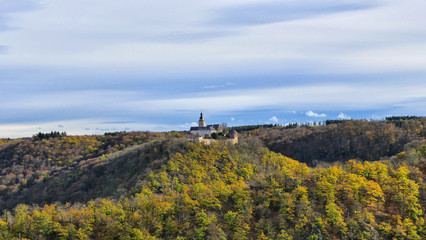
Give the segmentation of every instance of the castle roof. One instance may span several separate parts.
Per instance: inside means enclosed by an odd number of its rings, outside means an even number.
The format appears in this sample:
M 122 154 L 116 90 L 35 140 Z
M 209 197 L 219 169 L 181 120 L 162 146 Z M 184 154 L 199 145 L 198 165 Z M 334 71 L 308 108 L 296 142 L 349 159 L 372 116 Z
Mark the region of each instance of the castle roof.
M 218 130 L 220 126 L 220 124 L 215 124 L 211 125 L 207 125 L 206 127 L 192 127 L 191 126 L 190 131 L 197 130 Z
M 209 125 L 205 127 L 192 127 L 191 126 L 190 131 L 197 130 L 215 130 L 215 128 L 211 125 Z

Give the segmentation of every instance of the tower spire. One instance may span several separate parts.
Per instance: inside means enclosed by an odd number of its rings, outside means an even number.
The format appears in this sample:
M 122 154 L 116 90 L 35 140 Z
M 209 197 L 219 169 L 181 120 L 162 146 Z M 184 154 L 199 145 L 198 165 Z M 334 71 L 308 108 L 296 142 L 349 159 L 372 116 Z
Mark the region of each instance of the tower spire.
M 205 127 L 206 125 L 203 117 L 203 113 L 201 111 L 200 116 L 198 123 L 199 123 L 199 127 Z

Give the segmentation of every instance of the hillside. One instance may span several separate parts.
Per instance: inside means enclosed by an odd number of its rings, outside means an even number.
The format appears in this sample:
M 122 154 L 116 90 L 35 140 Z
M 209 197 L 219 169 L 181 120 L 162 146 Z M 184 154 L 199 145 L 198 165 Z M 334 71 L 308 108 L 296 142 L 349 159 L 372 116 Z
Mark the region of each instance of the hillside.
M 424 219 L 425 201 L 425 145 L 415 150 L 419 157 L 417 165 L 407 165 L 400 156 L 399 161 L 389 162 L 359 163 L 353 160 L 339 166 L 311 169 L 304 164 L 257 146 L 256 142 L 246 141 L 236 146 L 207 146 L 192 143 L 184 154 L 178 153 L 159 168 L 149 174 L 141 184 L 138 192 L 133 196 L 118 200 L 100 199 L 83 204 L 51 204 L 43 207 L 20 205 L 11 212 L 5 212 L 0 223 L 2 237 L 20 236 L 32 239 L 236 239 L 412 239 L 422 239 L 426 236 Z
M 305 126 L 293 128 L 294 127 L 263 127 L 244 132 L 246 136 L 255 137 L 259 138 L 270 150 L 281 153 L 299 161 L 304 162 L 311 166 L 315 166 L 319 162 L 329 162 L 346 161 L 349 159 L 355 159 L 372 161 L 379 160 L 385 157 L 389 157 L 403 151 L 406 144 L 415 140 L 422 140 L 426 135 L 426 117 L 420 117 L 404 119 L 394 117 L 384 121 L 349 120 L 341 121 L 328 121 L 331 123 L 324 126 Z
M 106 157 L 98 157 L 80 161 L 76 164 L 56 171 L 38 180 L 20 187 L 18 191 L 3 195 L 2 201 L 0 205 L 1 208 L 10 208 L 19 203 L 31 204 L 34 203 L 41 204 L 57 202 L 79 202 L 83 203 L 101 197 L 112 197 L 119 198 L 120 196 L 127 195 L 134 191 L 139 182 L 144 179 L 151 170 L 158 168 L 177 151 L 183 152 L 187 144 L 186 141 L 175 141 L 171 142 L 165 139 L 158 139 L 143 144 L 130 147 L 112 154 Z
M 89 194 L 92 188 L 103 186 L 106 182 L 98 178 L 111 164 L 131 163 L 126 161 L 130 155 L 135 152 L 147 143 L 165 136 L 161 133 L 141 132 L 132 132 L 130 133 L 113 133 L 102 136 L 68 136 L 45 139 L 33 138 L 6 140 L 0 141 L 0 209 L 7 207 L 12 207 L 18 203 L 39 203 L 59 201 L 79 201 L 91 199 L 101 196 L 108 196 L 104 192 L 111 194 L 117 190 L 114 184 L 110 190 L 103 190 L 97 194 Z M 144 148 L 144 158 L 149 158 L 150 154 L 148 149 Z M 123 176 L 114 176 L 119 179 L 125 176 L 126 170 L 122 170 Z M 133 161 L 138 161 L 138 157 L 129 157 Z M 155 159 L 161 159 L 157 155 Z M 115 161 L 118 157 L 121 160 Z
M 101 136 L 65 136 L 0 140 L 1 190 L 0 208 L 3 213 L 0 220 L 0 239 L 17 239 L 21 237 L 29 239 L 426 239 L 425 215 L 426 205 L 426 161 L 425 118 L 388 120 L 386 121 L 343 121 L 331 123 L 326 126 L 306 126 L 291 128 L 274 126 L 240 130 L 240 143 L 235 145 L 222 143 L 212 146 L 187 143 L 184 133 L 154 133 L 146 132 L 112 133 Z M 303 155 L 305 161 L 314 168 L 269 149 Z M 365 162 L 351 159 L 382 160 Z

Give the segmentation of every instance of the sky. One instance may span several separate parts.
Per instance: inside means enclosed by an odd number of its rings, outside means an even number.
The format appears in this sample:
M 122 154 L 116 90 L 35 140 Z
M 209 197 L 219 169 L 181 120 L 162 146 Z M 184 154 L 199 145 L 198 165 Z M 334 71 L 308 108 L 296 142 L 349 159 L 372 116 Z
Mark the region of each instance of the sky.
M 208 1 L 190 0 L 161 0 L 157 1 L 137 0 L 74 0 L 70 1 L 40 0 L 0 0 L 0 138 L 28 137 L 38 132 L 65 131 L 69 134 L 101 134 L 105 132 L 145 130 L 154 131 L 187 130 L 196 123 L 201 110 L 207 123 L 226 123 L 230 126 L 261 124 L 284 124 L 298 122 L 323 121 L 327 119 L 380 119 L 394 115 L 426 115 L 426 13 L 426 1 L 422 0 L 223 0 Z

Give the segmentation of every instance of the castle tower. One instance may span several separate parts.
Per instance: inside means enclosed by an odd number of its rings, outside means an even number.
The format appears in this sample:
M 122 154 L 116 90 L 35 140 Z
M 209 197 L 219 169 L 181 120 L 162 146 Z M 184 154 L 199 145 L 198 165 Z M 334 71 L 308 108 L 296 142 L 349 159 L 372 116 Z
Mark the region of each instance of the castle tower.
M 234 130 L 232 130 L 229 134 L 230 139 L 238 139 L 238 132 Z
M 206 125 L 205 121 L 204 121 L 202 112 L 201 111 L 200 117 L 198 123 L 199 127 L 205 127 Z

